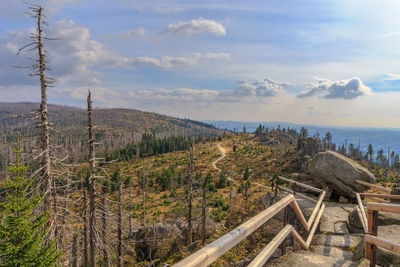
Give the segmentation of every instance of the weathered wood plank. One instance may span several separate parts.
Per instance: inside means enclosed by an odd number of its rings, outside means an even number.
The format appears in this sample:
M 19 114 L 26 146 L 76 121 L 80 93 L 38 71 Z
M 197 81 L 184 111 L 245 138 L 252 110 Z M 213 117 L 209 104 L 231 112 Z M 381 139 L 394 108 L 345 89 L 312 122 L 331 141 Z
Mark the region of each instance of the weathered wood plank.
M 271 218 L 296 199 L 293 195 L 289 195 L 284 198 L 257 215 L 247 221 L 228 233 L 213 242 L 191 255 L 174 265 L 176 267 L 193 267 L 208 266 L 245 238 L 256 230 Z
M 312 228 L 306 241 L 307 248 L 308 247 L 309 247 L 312 241 L 312 239 L 314 235 L 320 220 L 325 207 L 325 203 L 324 205 L 323 203 L 319 211 L 314 224 Z
M 360 196 L 369 197 L 383 198 L 394 199 L 400 199 L 400 195 L 381 194 L 373 193 L 359 193 Z
M 313 224 L 314 220 L 317 215 L 319 211 L 323 200 L 324 200 L 325 196 L 325 191 L 323 191 L 320 196 L 318 201 L 307 223 L 310 228 Z
M 372 187 L 380 190 L 386 192 L 390 193 L 391 191 L 392 190 L 381 186 L 380 186 L 373 184 L 372 184 L 359 180 L 356 179 L 355 181 L 356 183 L 370 187 Z
M 360 197 L 359 193 L 356 193 L 357 201 L 358 201 L 358 205 L 362 215 L 362 219 L 364 219 L 361 221 L 364 221 L 364 226 L 365 234 L 368 230 L 367 231 L 368 227 L 368 222 L 365 212 L 363 204 Z
M 367 233 L 368 232 L 367 223 L 365 222 L 361 212 L 361 210 L 359 206 L 356 206 L 357 213 L 359 217 L 363 227 L 364 233 Z
M 296 196 L 299 196 L 304 199 L 308 200 L 312 202 L 317 203 L 317 200 L 314 199 L 304 195 L 305 194 L 297 193 L 296 191 Z M 278 188 L 291 194 L 293 194 L 293 190 L 286 188 L 282 186 L 278 185 Z
M 307 232 L 309 231 L 311 227 L 310 227 L 303 214 L 296 200 L 295 200 L 291 202 L 291 205 L 304 228 Z
M 293 180 L 280 176 L 278 176 L 278 178 L 286 182 L 291 183 L 291 184 L 296 183 L 296 186 L 300 186 L 316 192 L 320 192 L 318 193 L 324 192 L 324 190 L 308 185 L 297 181 Z
M 269 242 L 269 243 L 256 257 L 248 266 L 249 267 L 256 267 L 263 266 L 276 249 L 278 248 L 281 243 L 289 234 L 292 230 L 294 228 L 290 225 L 287 225 L 277 234 L 273 240 Z
M 283 228 L 267 246 L 259 253 L 256 257 L 247 267 L 262 267 L 273 253 L 279 246 L 288 235 L 291 234 L 295 240 L 299 242 L 304 249 L 308 250 L 308 246 L 307 245 L 297 231 L 290 225 L 288 225 Z
M 379 211 L 396 213 L 400 214 L 400 205 L 396 204 L 380 203 L 375 203 L 369 202 L 371 203 L 367 203 L 367 207 L 368 211 L 370 210 Z
M 370 244 L 374 244 L 375 245 L 386 249 L 400 254 L 400 243 L 397 243 L 390 241 L 377 237 L 370 235 L 365 235 L 365 242 Z

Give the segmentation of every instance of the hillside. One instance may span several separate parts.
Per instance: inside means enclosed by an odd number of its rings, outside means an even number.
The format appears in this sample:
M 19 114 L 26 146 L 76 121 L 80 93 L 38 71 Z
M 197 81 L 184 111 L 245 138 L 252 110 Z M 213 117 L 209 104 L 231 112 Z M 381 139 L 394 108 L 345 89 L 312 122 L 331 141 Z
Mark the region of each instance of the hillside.
M 94 109 L 94 123 L 97 127 L 96 136 L 97 142 L 99 142 L 98 151 L 109 150 L 124 147 L 128 144 L 140 141 L 143 133 L 147 130 L 153 133 L 156 137 L 161 138 L 172 136 L 179 136 L 188 137 L 193 135 L 198 136 L 220 136 L 224 132 L 208 124 L 187 119 L 181 119 L 149 112 L 143 112 L 138 110 L 117 108 L 119 109 Z M 9 163 L 8 159 L 10 152 L 10 141 L 15 140 L 17 131 L 19 132 L 24 142 L 27 153 L 31 149 L 34 143 L 31 136 L 37 136 L 37 128 L 34 126 L 36 121 L 20 115 L 26 114 L 39 109 L 39 103 L 0 103 L 0 164 L 4 166 Z M 86 136 L 87 113 L 85 109 L 74 107 L 55 105 L 49 105 L 49 119 L 55 130 L 52 134 L 54 140 L 57 144 L 70 149 L 75 161 L 82 158 L 86 152 L 85 144 Z

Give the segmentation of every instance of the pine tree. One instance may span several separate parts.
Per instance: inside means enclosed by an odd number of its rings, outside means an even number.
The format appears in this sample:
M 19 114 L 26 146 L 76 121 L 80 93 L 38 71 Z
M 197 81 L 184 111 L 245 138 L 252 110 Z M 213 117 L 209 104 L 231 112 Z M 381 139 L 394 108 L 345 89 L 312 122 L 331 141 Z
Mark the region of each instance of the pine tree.
M 35 216 L 34 210 L 41 204 L 44 196 L 37 196 L 30 198 L 29 192 L 33 189 L 33 183 L 32 179 L 28 179 L 23 175 L 29 169 L 20 163 L 21 159 L 20 154 L 19 141 L 18 139 L 17 149 L 13 150 L 16 154 L 16 162 L 14 166 L 7 168 L 12 173 L 12 177 L 7 181 L 4 188 L 7 193 L 5 202 L 0 205 L 0 212 L 2 219 L 0 225 L 0 266 L 55 266 L 60 257 L 61 253 L 55 249 L 55 242 L 47 242 L 48 236 L 46 230 L 48 219 L 48 213 L 44 212 Z

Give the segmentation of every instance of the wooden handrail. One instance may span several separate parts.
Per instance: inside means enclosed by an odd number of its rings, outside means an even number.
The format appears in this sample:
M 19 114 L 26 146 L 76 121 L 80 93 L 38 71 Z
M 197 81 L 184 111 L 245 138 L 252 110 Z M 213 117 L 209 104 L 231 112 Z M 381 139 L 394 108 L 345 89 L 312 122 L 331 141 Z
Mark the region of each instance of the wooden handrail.
M 280 176 L 278 176 L 278 178 L 286 182 L 291 183 L 291 184 L 296 183 L 296 186 L 300 186 L 307 189 L 320 193 L 324 191 L 324 190 L 317 188 L 314 187 L 297 181 L 293 180 Z
M 373 193 L 359 193 L 360 196 L 368 197 L 368 198 L 372 197 L 381 198 L 396 199 L 400 199 L 400 195 L 381 194 Z
M 286 225 L 281 231 L 256 258 L 256 262 L 252 262 L 250 266 L 261 266 L 259 262 L 266 262 L 273 252 L 284 240 L 290 234 L 306 249 L 308 249 L 320 219 L 325 206 L 322 202 L 325 195 L 325 191 L 322 191 L 312 214 L 307 222 L 294 196 L 295 195 L 289 195 L 239 226 L 233 230 L 206 246 L 174 265 L 174 267 L 184 267 L 182 266 L 193 267 L 208 266 L 257 229 L 283 209 L 290 205 L 291 205 L 306 231 L 310 233 L 307 241 L 304 241 L 294 228 L 290 225 Z
M 317 203 L 317 200 L 314 199 L 303 194 L 296 192 L 296 196 L 299 196 L 304 199 L 308 200 L 312 202 Z M 293 191 L 293 190 L 286 188 L 282 186 L 278 185 L 278 188 L 291 194 L 295 193 Z
M 356 193 L 356 195 L 358 203 L 358 207 L 360 211 L 361 215 L 361 217 L 359 213 L 359 215 L 360 219 L 363 225 L 364 231 L 364 233 L 367 233 L 368 231 L 368 223 L 366 215 L 363 204 L 361 200 L 360 195 L 359 193 Z
M 286 237 L 290 234 L 296 239 L 304 249 L 308 250 L 311 244 L 312 239 L 314 235 L 325 207 L 325 204 L 323 204 L 319 210 L 315 223 L 312 228 L 310 232 L 306 242 L 302 238 L 299 234 L 293 227 L 292 225 L 288 225 L 278 233 L 278 235 L 264 248 L 248 266 L 248 267 L 252 267 L 263 266 L 279 245 L 284 241 Z M 315 206 L 315 211 L 317 208 Z
M 176 267 L 195 267 L 208 266 L 245 238 L 252 233 L 288 205 L 295 200 L 294 195 L 289 195 L 281 200 L 247 221 L 228 233 L 191 255 L 174 265 Z
M 400 254 L 400 244 L 390 241 L 374 236 L 367 234 L 365 236 L 365 242 L 371 244 L 381 247 L 385 248 L 386 249 Z
M 306 244 L 298 233 L 293 227 L 292 225 L 286 225 L 275 237 L 253 260 L 247 267 L 253 267 L 264 266 L 264 265 L 273 253 L 285 239 L 290 233 L 293 237 L 295 239 L 301 244 L 304 249 L 308 250 L 308 248 Z
M 387 212 L 396 213 L 400 214 L 400 205 L 383 203 L 375 203 L 367 203 L 368 219 L 361 219 L 368 224 L 368 228 L 366 231 L 363 223 L 365 235 L 365 257 L 370 260 L 370 266 L 373 267 L 375 266 L 377 261 L 376 252 L 377 246 L 379 246 L 394 252 L 400 253 L 400 244 L 383 239 L 377 237 L 378 233 L 378 221 L 379 211 Z M 359 201 L 359 209 L 363 210 L 362 204 L 360 200 L 360 194 L 356 193 L 357 197 Z M 360 220 L 362 217 L 359 212 Z
M 390 193 L 391 191 L 390 189 L 380 186 L 366 182 L 359 180 L 356 179 L 355 182 L 362 185 L 375 188 L 380 190 L 386 192 Z
M 306 241 L 307 248 L 308 247 L 309 247 L 312 241 L 312 239 L 314 235 L 320 220 L 323 212 L 325 208 L 325 204 L 322 204 L 322 205 L 319 211 L 314 224 L 308 237 Z
M 375 203 L 371 202 L 369 203 L 367 203 L 367 208 L 368 210 L 379 211 L 395 213 L 400 214 L 400 205 L 396 204 L 379 203 Z

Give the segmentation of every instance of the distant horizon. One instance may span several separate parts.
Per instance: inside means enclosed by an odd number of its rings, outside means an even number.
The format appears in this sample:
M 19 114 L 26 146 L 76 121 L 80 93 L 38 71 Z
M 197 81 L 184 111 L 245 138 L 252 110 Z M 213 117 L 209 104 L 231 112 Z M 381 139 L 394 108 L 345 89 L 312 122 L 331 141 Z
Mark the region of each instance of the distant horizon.
M 184 119 L 188 119 L 196 121 L 209 123 L 216 122 L 250 123 L 259 124 L 265 123 L 274 124 L 290 124 L 294 125 L 307 127 L 308 126 L 312 127 L 331 128 L 359 129 L 373 130 L 375 129 L 380 130 L 378 129 L 389 130 L 400 130 L 400 127 L 377 127 L 371 126 L 367 127 L 361 126 L 349 126 L 321 124 L 301 123 L 297 122 L 283 121 L 255 121 L 233 120 L 226 120 L 198 119 L 186 117 L 177 116 L 161 112 L 152 111 L 139 109 L 135 108 L 125 107 L 108 107 L 102 106 L 96 107 L 96 103 L 94 103 L 95 109 L 119 109 L 136 110 L 144 112 L 148 112 L 155 113 L 162 115 Z M 53 103 L 49 102 L 48 104 L 51 105 L 62 106 L 83 109 L 87 108 L 83 105 L 72 105 Z M 0 104 L 4 103 L 5 104 L 40 104 L 39 102 L 21 101 L 15 102 L 11 102 L 0 101 Z

